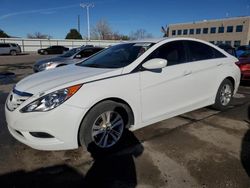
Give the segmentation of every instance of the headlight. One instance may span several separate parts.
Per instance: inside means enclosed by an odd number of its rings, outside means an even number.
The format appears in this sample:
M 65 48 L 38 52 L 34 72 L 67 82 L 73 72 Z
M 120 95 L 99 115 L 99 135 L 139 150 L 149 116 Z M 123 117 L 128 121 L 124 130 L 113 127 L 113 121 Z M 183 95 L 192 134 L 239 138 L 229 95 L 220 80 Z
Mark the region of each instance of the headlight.
M 21 109 L 20 112 L 24 112 L 22 113 L 29 112 L 43 112 L 51 110 L 55 108 L 63 103 L 72 96 L 79 90 L 82 85 L 82 84 L 78 85 L 73 86 L 50 93 L 34 101 Z
M 53 62 L 46 62 L 48 63 L 44 63 L 40 65 L 38 69 L 41 71 L 41 70 L 45 70 L 50 68 L 53 64 Z

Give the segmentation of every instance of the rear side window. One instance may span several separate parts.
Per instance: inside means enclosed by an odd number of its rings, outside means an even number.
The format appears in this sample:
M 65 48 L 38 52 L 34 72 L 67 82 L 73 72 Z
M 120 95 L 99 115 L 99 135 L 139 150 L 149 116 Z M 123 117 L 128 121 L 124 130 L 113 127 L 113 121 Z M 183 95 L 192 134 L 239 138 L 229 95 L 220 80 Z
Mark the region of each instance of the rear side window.
M 0 43 L 0 48 L 10 47 L 10 45 L 8 44 L 2 43 L 1 45 Z
M 16 47 L 17 47 L 17 44 L 11 44 L 11 46 Z
M 168 62 L 167 66 L 177 65 L 178 64 L 185 63 L 186 61 L 186 55 L 183 43 L 182 41 L 173 41 L 175 42 L 170 42 L 161 46 L 152 53 L 147 59 L 147 60 L 155 58 L 159 58 L 166 59 Z
M 189 60 L 192 61 L 208 60 L 209 59 L 219 58 L 226 57 L 226 56 L 217 50 L 212 47 L 202 43 L 194 41 L 186 41 L 187 46 L 189 50 Z

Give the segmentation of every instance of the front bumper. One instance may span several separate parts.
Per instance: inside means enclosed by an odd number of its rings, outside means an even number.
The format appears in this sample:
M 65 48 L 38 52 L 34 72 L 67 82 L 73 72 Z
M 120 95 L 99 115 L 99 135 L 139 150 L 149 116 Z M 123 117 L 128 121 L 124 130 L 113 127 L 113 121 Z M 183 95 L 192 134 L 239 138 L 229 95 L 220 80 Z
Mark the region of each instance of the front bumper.
M 46 112 L 39 112 L 21 113 L 18 108 L 14 111 L 9 111 L 5 104 L 5 109 L 6 119 L 8 126 L 9 131 L 11 135 L 21 142 L 35 149 L 42 150 L 62 150 L 73 149 L 78 148 L 78 132 L 82 119 L 84 115 L 87 111 L 87 109 L 83 109 L 73 106 L 63 104 L 53 110 Z M 47 133 L 53 137 L 48 138 L 36 137 L 31 134 L 31 132 L 38 132 Z

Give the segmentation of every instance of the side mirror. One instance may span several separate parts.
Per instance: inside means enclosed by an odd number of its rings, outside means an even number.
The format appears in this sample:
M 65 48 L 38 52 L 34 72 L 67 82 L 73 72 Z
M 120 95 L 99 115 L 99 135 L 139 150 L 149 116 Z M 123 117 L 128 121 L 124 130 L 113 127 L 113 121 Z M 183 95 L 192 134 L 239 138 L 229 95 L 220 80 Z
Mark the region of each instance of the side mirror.
M 159 58 L 155 58 L 150 60 L 149 60 L 145 62 L 142 66 L 146 69 L 151 70 L 157 69 L 161 69 L 165 67 L 166 67 L 167 63 L 167 60 Z

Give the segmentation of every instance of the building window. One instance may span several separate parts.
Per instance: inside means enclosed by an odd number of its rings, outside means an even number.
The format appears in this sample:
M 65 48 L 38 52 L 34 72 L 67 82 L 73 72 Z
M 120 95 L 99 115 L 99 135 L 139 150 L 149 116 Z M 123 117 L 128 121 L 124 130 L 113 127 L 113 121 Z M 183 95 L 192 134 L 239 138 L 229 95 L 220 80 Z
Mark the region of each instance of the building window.
M 172 30 L 172 35 L 175 36 L 176 34 L 176 30 Z
M 189 32 L 190 35 L 193 35 L 194 33 L 194 29 L 190 29 Z
M 240 40 L 236 40 L 235 42 L 234 40 L 234 47 L 239 47 L 241 45 L 241 41 Z
M 225 45 L 226 44 L 231 46 L 231 41 L 225 41 Z
M 215 42 L 213 41 L 209 41 L 210 43 L 215 44 Z
M 219 31 L 217 32 L 221 33 L 224 33 L 224 27 L 219 27 Z
M 182 35 L 182 30 L 178 30 L 178 35 Z
M 232 33 L 233 31 L 233 26 L 228 26 L 227 29 L 227 33 Z
M 188 34 L 188 30 L 186 29 L 183 30 L 183 35 L 187 35 Z
M 197 29 L 196 30 L 196 34 L 201 34 L 201 29 L 199 28 Z
M 211 27 L 210 29 L 210 33 L 214 34 L 215 32 L 216 34 L 216 27 Z
M 243 30 L 243 25 L 237 25 L 236 28 L 236 32 L 242 32 Z
M 208 34 L 208 28 L 203 28 L 203 34 Z

